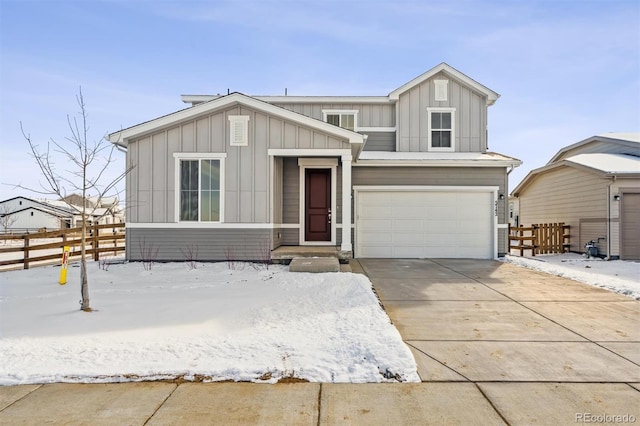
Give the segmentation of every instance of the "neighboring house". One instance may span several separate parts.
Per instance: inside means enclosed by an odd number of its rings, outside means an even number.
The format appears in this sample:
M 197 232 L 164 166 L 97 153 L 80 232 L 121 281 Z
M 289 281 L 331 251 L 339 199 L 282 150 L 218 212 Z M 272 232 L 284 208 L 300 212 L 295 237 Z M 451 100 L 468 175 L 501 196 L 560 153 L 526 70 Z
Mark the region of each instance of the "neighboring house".
M 640 133 L 608 133 L 589 138 L 562 149 L 543 167 L 531 171 L 511 193 L 519 199 L 520 223 L 526 226 L 536 223 L 552 223 L 563 222 L 571 226 L 571 251 L 584 253 L 584 246 L 589 240 L 599 241 L 597 245 L 601 254 L 614 258 L 631 259 L 640 259 Z
M 37 200 L 20 196 L 9 199 L 0 202 L 0 225 L 9 225 L 7 231 L 16 232 L 36 232 L 43 229 L 54 230 L 81 226 L 82 221 L 81 206 L 81 197 L 69 198 L 65 201 L 61 200 Z M 124 223 L 124 212 L 118 205 L 117 199 L 112 197 L 93 209 L 97 201 L 89 199 L 87 203 L 90 216 L 89 223 L 107 224 Z M 80 205 L 70 203 L 76 200 Z
M 520 225 L 519 218 L 519 199 L 516 197 L 510 195 L 508 198 L 508 221 L 511 227 L 516 227 Z
M 506 252 L 507 232 L 507 171 L 522 164 L 517 159 L 488 151 L 487 110 L 500 95 L 446 64 L 442 63 L 385 96 L 249 96 L 239 93 L 211 96 L 182 96 L 192 107 L 110 134 L 109 140 L 127 149 L 127 164 L 135 168 L 126 177 L 127 200 L 127 259 L 140 259 L 147 248 L 158 248 L 157 260 L 182 260 L 184 248 L 197 247 L 199 259 L 264 259 L 264 251 L 282 246 L 314 245 L 337 246 L 346 256 L 401 258 L 494 258 Z
M 68 207 L 55 206 L 43 201 L 36 200 L 20 196 L 9 199 L 0 202 L 0 216 L 2 216 L 1 223 L 10 225 L 6 231 L 17 232 L 36 232 L 42 229 L 48 229 L 52 230 L 70 227 L 73 215 L 73 211 Z

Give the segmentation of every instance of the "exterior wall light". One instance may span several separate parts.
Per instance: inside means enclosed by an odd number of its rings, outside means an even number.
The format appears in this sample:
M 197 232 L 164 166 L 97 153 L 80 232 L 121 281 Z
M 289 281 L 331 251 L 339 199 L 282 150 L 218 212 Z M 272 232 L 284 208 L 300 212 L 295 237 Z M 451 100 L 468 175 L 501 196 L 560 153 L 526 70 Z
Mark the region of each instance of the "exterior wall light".
M 613 196 L 614 201 L 620 201 L 620 197 L 621 198 L 619 194 L 617 194 Z
M 498 198 L 501 200 L 504 200 L 505 198 L 504 194 L 500 193 L 502 194 L 499 194 Z

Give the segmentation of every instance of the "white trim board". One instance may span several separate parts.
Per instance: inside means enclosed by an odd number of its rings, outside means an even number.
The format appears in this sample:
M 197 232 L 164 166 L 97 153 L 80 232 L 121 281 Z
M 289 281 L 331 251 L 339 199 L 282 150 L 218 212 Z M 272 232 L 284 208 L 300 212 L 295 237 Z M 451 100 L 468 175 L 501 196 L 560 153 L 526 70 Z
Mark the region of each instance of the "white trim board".
M 207 222 L 164 222 L 162 223 L 126 223 L 124 228 L 131 229 L 289 229 L 287 228 L 295 229 L 299 228 L 301 224 L 285 224 L 263 223 L 229 223 Z
M 298 158 L 299 174 L 299 203 L 300 207 L 299 214 L 300 221 L 299 242 L 300 245 L 336 245 L 336 223 L 335 216 L 337 208 L 337 158 L 314 158 L 310 159 Z M 305 221 L 306 201 L 306 169 L 330 169 L 331 173 L 331 213 L 332 217 L 331 226 L 331 237 L 330 241 L 306 241 L 305 237 L 306 225 Z

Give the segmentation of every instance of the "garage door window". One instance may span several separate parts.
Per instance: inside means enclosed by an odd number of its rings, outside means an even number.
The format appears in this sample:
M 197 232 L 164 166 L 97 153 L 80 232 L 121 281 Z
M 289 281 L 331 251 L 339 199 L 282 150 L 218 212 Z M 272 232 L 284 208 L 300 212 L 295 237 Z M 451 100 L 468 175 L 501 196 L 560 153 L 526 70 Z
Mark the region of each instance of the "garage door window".
M 451 108 L 428 108 L 429 143 L 429 148 L 433 151 L 454 151 L 455 133 L 455 109 Z

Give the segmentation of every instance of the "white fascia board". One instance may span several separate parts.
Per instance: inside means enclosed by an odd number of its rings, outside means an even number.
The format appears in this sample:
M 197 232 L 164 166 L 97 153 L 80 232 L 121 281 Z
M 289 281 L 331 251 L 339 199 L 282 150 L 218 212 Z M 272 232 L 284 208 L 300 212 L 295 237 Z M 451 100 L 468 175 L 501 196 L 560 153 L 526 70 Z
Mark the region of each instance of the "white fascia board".
M 517 167 L 521 165 L 522 161 L 504 160 L 441 160 L 437 159 L 427 160 L 365 160 L 359 159 L 357 163 L 353 164 L 354 167 L 365 167 L 369 166 L 382 167 L 440 167 Z
M 221 97 L 224 95 L 181 95 L 181 100 L 185 103 L 196 104 L 213 100 Z
M 413 192 L 417 191 L 440 192 L 492 192 L 500 190 L 498 186 L 454 186 L 414 185 L 357 185 L 352 188 L 358 191 L 378 191 L 401 192 Z
M 255 96 L 254 98 L 267 102 L 272 103 L 284 104 L 289 103 L 331 103 L 354 104 L 370 104 L 374 103 L 379 104 L 395 103 L 386 96 Z
M 268 149 L 268 156 L 292 156 L 297 157 L 297 156 L 320 157 L 347 156 L 351 156 L 351 149 Z
M 192 229 L 266 229 L 289 228 L 299 228 L 300 224 L 285 224 L 263 223 L 231 223 L 209 222 L 174 222 L 152 223 L 135 223 L 127 222 L 124 228 L 131 229 Z
M 363 103 L 368 104 L 377 104 L 394 103 L 386 96 L 251 96 L 254 98 L 265 102 L 279 104 L 293 103 L 300 104 L 323 103 L 328 103 L 359 104 Z M 207 102 L 221 97 L 221 95 L 182 95 L 181 98 L 184 103 L 198 103 Z
M 415 86 L 418 85 L 434 76 L 440 72 L 443 71 L 466 85 L 487 96 L 487 106 L 493 105 L 500 95 L 496 92 L 483 85 L 447 64 L 444 62 L 431 69 L 400 87 L 389 94 L 389 99 L 393 101 L 398 100 L 400 95 Z
M 319 120 L 302 115 L 240 93 L 234 93 L 206 102 L 202 103 L 138 125 L 108 135 L 108 140 L 113 143 L 126 144 L 129 139 L 155 131 L 160 128 L 170 126 L 178 122 L 200 116 L 231 105 L 239 104 L 306 126 L 314 128 L 346 140 L 353 144 L 361 144 L 365 142 L 363 136 L 355 132 L 347 130 Z

